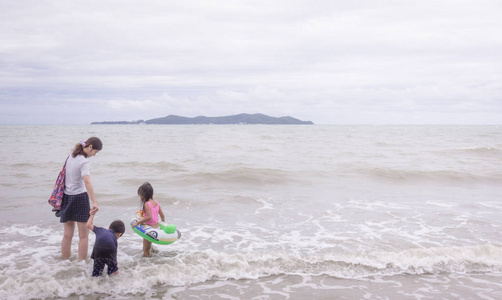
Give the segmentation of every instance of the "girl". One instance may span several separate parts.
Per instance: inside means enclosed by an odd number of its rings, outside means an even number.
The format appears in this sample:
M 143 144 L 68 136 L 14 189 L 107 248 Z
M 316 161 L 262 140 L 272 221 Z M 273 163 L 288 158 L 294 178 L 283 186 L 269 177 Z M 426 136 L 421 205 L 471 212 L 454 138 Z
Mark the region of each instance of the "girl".
M 88 237 L 89 231 L 86 224 L 91 212 L 98 212 L 98 205 L 90 177 L 90 165 L 88 158 L 94 156 L 102 149 L 103 145 L 100 139 L 96 137 L 92 137 L 85 141 L 80 141 L 74 148 L 66 163 L 66 167 L 65 188 L 60 213 L 60 222 L 64 224 L 64 232 L 61 246 L 62 258 L 66 259 L 70 258 L 72 239 L 77 224 L 79 236 L 78 253 L 79 260 L 86 260 L 88 251 Z M 89 197 L 92 201 L 92 211 L 89 202 Z
M 157 201 L 152 198 L 154 193 L 153 188 L 150 183 L 146 182 L 140 186 L 138 190 L 138 195 L 139 195 L 143 210 L 143 218 L 132 225 L 134 227 L 140 224 L 146 224 L 152 227 L 157 228 L 159 227 L 159 214 L 163 223 L 165 221 L 165 217 L 160 205 Z M 150 251 L 152 243 L 144 238 L 143 243 L 143 257 L 150 257 Z

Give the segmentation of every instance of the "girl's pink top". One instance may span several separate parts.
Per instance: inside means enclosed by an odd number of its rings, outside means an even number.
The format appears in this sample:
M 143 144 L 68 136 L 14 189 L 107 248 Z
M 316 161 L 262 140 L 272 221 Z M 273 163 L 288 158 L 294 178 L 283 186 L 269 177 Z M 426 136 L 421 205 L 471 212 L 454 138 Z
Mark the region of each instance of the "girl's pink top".
M 145 203 L 148 204 L 150 206 L 151 218 L 149 221 L 145 222 L 145 224 L 152 225 L 157 225 L 159 222 L 159 210 L 160 206 L 156 200 L 156 204 L 155 208 L 151 203 L 150 201 Z

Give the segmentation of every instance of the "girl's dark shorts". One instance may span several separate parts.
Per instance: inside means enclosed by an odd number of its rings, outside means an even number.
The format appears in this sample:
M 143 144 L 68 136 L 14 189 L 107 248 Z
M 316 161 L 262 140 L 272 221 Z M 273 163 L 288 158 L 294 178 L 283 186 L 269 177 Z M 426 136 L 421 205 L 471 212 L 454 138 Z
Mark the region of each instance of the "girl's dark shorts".
M 80 194 L 74 195 L 70 195 L 64 194 L 61 206 L 60 222 L 64 223 L 68 221 L 87 222 L 90 216 L 89 211 L 90 211 L 89 196 L 86 192 Z

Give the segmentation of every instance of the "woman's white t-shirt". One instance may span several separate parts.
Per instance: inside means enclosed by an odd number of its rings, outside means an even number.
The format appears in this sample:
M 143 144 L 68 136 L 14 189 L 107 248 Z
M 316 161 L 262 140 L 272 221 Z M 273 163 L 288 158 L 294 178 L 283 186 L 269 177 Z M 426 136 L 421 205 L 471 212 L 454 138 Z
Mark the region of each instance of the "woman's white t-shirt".
M 87 158 L 82 155 L 80 155 L 73 157 L 70 155 L 66 163 L 66 168 L 65 189 L 64 193 L 68 195 L 75 195 L 80 194 L 86 192 L 86 188 L 84 182 L 83 177 L 90 174 L 90 164 Z

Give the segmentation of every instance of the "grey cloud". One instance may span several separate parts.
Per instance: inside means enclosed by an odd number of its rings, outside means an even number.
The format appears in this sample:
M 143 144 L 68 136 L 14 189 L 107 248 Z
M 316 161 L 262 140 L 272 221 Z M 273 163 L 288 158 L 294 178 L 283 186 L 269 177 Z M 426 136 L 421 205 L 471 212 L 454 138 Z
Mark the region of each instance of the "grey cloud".
M 35 1 L 2 1 L 0 13 L 0 97 L 2 112 L 0 123 L 21 122 L 52 122 L 56 111 L 69 116 L 64 122 L 87 123 L 98 120 L 126 120 L 157 117 L 173 113 L 190 116 L 205 114 L 212 116 L 244 112 L 260 112 L 275 115 L 289 114 L 318 123 L 379 123 L 414 122 L 433 123 L 455 123 L 462 118 L 473 123 L 501 123 L 502 42 L 500 17 L 502 10 L 497 1 L 400 1 L 319 1 L 314 4 L 309 1 L 170 2 L 162 1 Z M 44 111 L 49 117 L 29 114 Z M 7 117 L 17 113 L 17 118 Z

